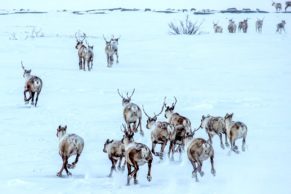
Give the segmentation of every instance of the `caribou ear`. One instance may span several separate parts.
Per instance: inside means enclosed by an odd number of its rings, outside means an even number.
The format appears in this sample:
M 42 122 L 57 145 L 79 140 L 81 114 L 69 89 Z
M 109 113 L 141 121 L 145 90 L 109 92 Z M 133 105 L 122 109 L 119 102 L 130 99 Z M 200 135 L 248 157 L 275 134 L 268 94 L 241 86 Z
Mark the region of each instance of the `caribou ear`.
M 67 128 L 67 125 L 65 125 L 64 130 L 68 129 Z
M 61 129 L 61 125 L 60 126 L 59 124 L 58 129 Z
M 108 142 L 111 143 L 115 140 L 111 140 L 111 141 Z

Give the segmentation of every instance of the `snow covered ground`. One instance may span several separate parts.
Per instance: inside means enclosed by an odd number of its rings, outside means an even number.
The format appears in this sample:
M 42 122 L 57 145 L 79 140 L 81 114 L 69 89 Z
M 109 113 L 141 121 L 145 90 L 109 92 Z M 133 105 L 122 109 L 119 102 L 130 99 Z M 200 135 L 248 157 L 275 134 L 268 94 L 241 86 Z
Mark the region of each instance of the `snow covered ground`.
M 1 137 L 0 146 L 0 193 L 71 193 L 172 193 L 229 194 L 238 193 L 291 194 L 289 185 L 291 170 L 290 115 L 291 77 L 290 50 L 291 14 L 241 14 L 237 15 L 219 14 L 204 16 L 189 16 L 193 21 L 204 21 L 201 29 L 204 33 L 198 36 L 172 36 L 168 34 L 168 22 L 184 19 L 185 13 L 165 14 L 142 12 L 114 12 L 103 15 L 75 15 L 70 13 L 50 12 L 46 14 L 33 14 L 0 16 L 0 42 L 1 73 L 0 80 Z M 146 177 L 147 166 L 142 166 L 138 175 L 139 185 L 126 186 L 126 173 L 115 173 L 111 179 L 107 177 L 111 164 L 102 150 L 105 139 L 121 139 L 120 127 L 123 122 L 121 100 L 116 91 L 118 87 L 123 92 L 130 91 L 135 87 L 134 102 L 145 107 L 148 113 L 159 112 L 164 96 L 167 96 L 167 102 L 172 104 L 174 95 L 178 100 L 176 111 L 188 117 L 194 127 L 199 126 L 201 117 L 207 114 L 224 116 L 228 112 L 234 112 L 234 119 L 245 122 L 249 129 L 246 152 L 228 155 L 228 150 L 220 149 L 218 136 L 214 138 L 216 177 L 211 176 L 209 160 L 204 163 L 205 176 L 197 183 L 191 178 L 192 168 L 184 153 L 182 162 L 171 162 L 166 158 L 162 162 L 155 157 L 152 170 L 153 182 L 147 182 Z M 68 133 L 77 133 L 85 139 L 85 148 L 72 177 L 58 178 L 56 174 L 61 166 L 61 159 L 58 154 L 58 140 L 55 135 L 59 124 L 68 125 Z M 44 84 L 37 109 L 24 104 L 23 99 L 24 78 L 20 63 L 21 59 L 33 73 L 43 79 Z M 88 42 L 94 45 L 95 58 L 92 72 L 79 71 L 74 33 L 80 29 L 89 35 Z M 113 34 L 121 36 L 119 48 L 121 62 L 111 68 L 106 68 L 103 34 L 109 37 Z M 238 21 L 249 17 L 249 33 L 224 34 L 213 34 L 212 22 L 219 20 L 219 24 L 225 28 L 229 17 Z M 143 125 L 145 136 L 135 135 L 135 140 L 151 146 L 149 130 L 145 129 L 145 115 Z M 256 34 L 254 27 L 256 17 L 265 17 L 262 34 Z M 275 33 L 275 25 L 283 19 L 287 20 L 286 33 L 280 34 Z M 26 38 L 33 28 L 40 29 L 45 35 L 40 38 Z M 195 136 L 207 138 L 205 131 L 200 129 Z M 10 40 L 13 33 L 18 40 Z M 161 115 L 159 120 L 166 120 Z

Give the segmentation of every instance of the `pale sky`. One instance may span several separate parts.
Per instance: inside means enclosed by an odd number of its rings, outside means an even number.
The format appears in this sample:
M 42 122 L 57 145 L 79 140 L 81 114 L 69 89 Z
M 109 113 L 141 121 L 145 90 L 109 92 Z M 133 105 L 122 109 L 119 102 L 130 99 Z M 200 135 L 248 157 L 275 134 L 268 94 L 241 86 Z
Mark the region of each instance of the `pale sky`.
M 5 0 L 0 0 L 2 1 L 0 9 L 18 9 L 22 8 L 27 9 L 50 10 L 67 9 L 78 10 L 82 10 L 104 8 L 122 7 L 127 8 L 152 8 L 156 9 L 177 8 L 215 9 L 219 10 L 224 9 L 231 7 L 242 8 L 249 8 L 253 9 L 258 8 L 269 11 L 275 10 L 271 5 L 272 0 Z M 278 0 L 276 2 L 284 3 L 286 1 Z

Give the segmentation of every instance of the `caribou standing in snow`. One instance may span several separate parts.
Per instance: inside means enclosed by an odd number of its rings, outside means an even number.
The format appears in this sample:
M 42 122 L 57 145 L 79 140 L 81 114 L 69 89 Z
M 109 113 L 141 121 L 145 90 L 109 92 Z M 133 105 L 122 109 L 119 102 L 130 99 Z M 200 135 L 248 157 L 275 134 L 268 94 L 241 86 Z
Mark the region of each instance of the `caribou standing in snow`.
M 281 11 L 282 7 L 282 5 L 283 4 L 279 3 L 272 2 L 272 6 L 274 6 L 276 10 L 276 12 L 277 12 Z
M 138 184 L 137 175 L 139 168 L 139 166 L 143 165 L 146 163 L 148 164 L 148 168 L 147 179 L 150 182 L 152 179 L 151 173 L 151 169 L 153 158 L 151 151 L 145 144 L 139 143 L 134 142 L 132 138 L 133 133 L 131 130 L 127 130 L 125 126 L 124 124 L 124 132 L 125 136 L 124 137 L 123 142 L 125 146 L 125 157 L 127 165 L 128 173 L 127 181 L 127 185 L 130 185 L 130 181 L 133 176 L 134 180 L 134 184 Z M 130 169 L 133 167 L 133 170 Z
M 87 67 L 89 71 L 91 71 L 93 67 L 94 52 L 93 51 L 93 45 L 89 45 L 89 44 L 86 40 L 86 45 L 87 43 L 88 47 L 85 57 L 85 62 L 87 63 Z
M 86 34 L 84 32 L 82 38 L 83 39 L 79 39 L 77 36 L 77 33 L 75 33 L 76 43 L 75 47 L 78 51 L 79 65 L 79 69 L 82 70 L 82 68 L 85 72 L 86 57 L 87 53 L 87 48 L 83 43 L 83 42 L 86 38 Z M 88 69 L 89 71 L 89 68 Z
M 258 18 L 255 25 L 256 29 L 256 33 L 257 32 L 261 33 L 262 32 L 263 20 L 265 19 L 260 19 Z
M 22 70 L 23 68 L 24 72 L 23 76 L 26 80 L 24 88 L 24 99 L 25 103 L 29 103 L 30 99 L 31 100 L 31 104 L 35 106 L 36 108 L 37 104 L 39 95 L 42 89 L 43 84 L 42 80 L 38 77 L 33 75 L 31 75 L 31 69 L 29 70 L 25 69 L 25 68 L 23 64 L 21 60 Z M 35 105 L 34 103 L 35 93 L 36 94 Z M 27 98 L 26 94 L 29 93 L 29 97 Z
M 200 127 L 197 129 L 202 128 L 204 128 L 206 131 L 208 135 L 209 139 L 209 143 L 212 144 L 212 139 L 214 135 L 218 135 L 220 139 L 220 145 L 223 150 L 225 148 L 223 143 L 222 136 L 224 133 L 225 137 L 225 144 L 228 148 L 229 145 L 227 139 L 226 126 L 225 128 L 224 118 L 222 117 L 216 117 L 208 115 L 206 116 L 203 115 L 201 121 Z
M 151 132 L 152 150 L 151 149 L 152 153 L 156 156 L 159 156 L 161 160 L 163 159 L 164 151 L 165 148 L 170 137 L 170 133 L 174 130 L 173 126 L 169 123 L 167 122 L 157 121 L 157 118 L 163 111 L 164 106 L 162 106 L 162 110 L 157 114 L 154 113 L 154 116 L 152 117 L 147 114 L 143 106 L 143 111 L 147 118 L 146 128 L 149 129 L 153 128 L 153 130 Z M 159 152 L 155 152 L 156 143 L 157 144 L 161 144 L 161 151 Z
M 222 27 L 217 24 L 219 23 L 214 23 L 213 21 L 213 28 L 215 33 L 222 33 L 223 32 L 223 28 Z
M 199 173 L 201 177 L 205 174 L 204 173 L 202 170 L 202 165 L 204 160 L 210 159 L 211 167 L 211 172 L 214 177 L 216 174 L 216 172 L 214 166 L 214 150 L 211 144 L 209 143 L 205 140 L 201 138 L 196 138 L 191 141 L 190 142 L 187 147 L 187 155 L 193 167 L 192 177 L 195 178 L 196 182 L 200 181 L 199 180 L 197 175 L 197 171 Z
M 276 32 L 282 33 L 283 30 L 285 33 L 285 24 L 286 24 L 285 20 L 282 20 L 281 22 L 277 24 L 277 28 Z
M 115 38 L 112 34 L 112 37 L 110 41 L 110 42 L 112 46 L 112 48 L 114 52 L 113 56 L 115 53 L 116 57 L 116 63 L 119 63 L 118 47 L 118 42 L 120 38 L 121 37 Z
M 104 36 L 103 37 L 105 41 L 105 50 L 107 62 L 107 67 L 112 67 L 114 60 L 114 56 L 113 58 L 115 51 L 113 45 L 111 44 L 111 40 L 109 41 L 108 42 Z
M 59 139 L 59 153 L 61 157 L 63 162 L 62 166 L 60 170 L 57 174 L 57 176 L 61 177 L 62 175 L 62 171 L 65 170 L 68 176 L 69 176 L 73 175 L 68 171 L 68 167 L 70 169 L 76 168 L 75 167 L 82 152 L 84 147 L 84 139 L 79 136 L 75 134 L 66 134 L 67 126 L 63 127 L 59 126 L 57 129 L 57 133 L 56 135 Z M 76 155 L 75 161 L 72 164 L 68 164 L 68 160 L 72 155 Z
M 133 90 L 131 95 L 129 96 L 127 92 L 126 97 L 123 96 L 119 91 L 119 89 L 117 89 L 117 91 L 119 95 L 122 99 L 122 103 L 123 107 L 124 107 L 123 112 L 124 119 L 127 125 L 127 128 L 133 132 L 137 132 L 138 126 L 140 129 L 140 133 L 143 137 L 144 133 L 142 129 L 142 122 L 141 124 L 142 118 L 142 112 L 140 108 L 137 104 L 131 102 L 131 98 L 133 95 L 135 91 L 135 89 Z
M 239 153 L 238 147 L 235 145 L 235 141 L 238 139 L 242 138 L 242 151 L 245 151 L 245 147 L 247 132 L 248 131 L 247 127 L 243 122 L 237 121 L 232 121 L 233 113 L 229 114 L 227 113 L 224 118 L 224 120 L 226 127 L 228 137 L 231 145 L 230 152 L 233 151 L 236 153 Z
M 239 22 L 238 30 L 241 31 L 241 30 L 245 33 L 247 33 L 248 25 L 248 19 L 244 19 L 243 21 Z
M 236 31 L 237 26 L 233 20 L 231 18 L 229 21 L 228 29 L 229 33 L 235 33 Z

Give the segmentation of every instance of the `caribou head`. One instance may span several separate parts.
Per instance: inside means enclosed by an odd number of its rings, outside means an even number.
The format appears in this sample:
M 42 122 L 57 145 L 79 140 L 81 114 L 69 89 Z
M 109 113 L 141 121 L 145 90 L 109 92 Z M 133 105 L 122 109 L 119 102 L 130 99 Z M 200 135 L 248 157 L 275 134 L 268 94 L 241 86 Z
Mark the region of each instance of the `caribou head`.
M 119 89 L 117 89 L 117 91 L 119 95 L 122 99 L 122 105 L 125 106 L 131 102 L 131 98 L 133 95 L 135 91 L 135 89 L 133 89 L 132 94 L 129 96 L 127 91 L 126 96 L 125 98 L 119 91 Z
M 171 106 L 167 106 L 165 102 L 166 98 L 165 96 L 164 101 L 164 107 L 166 108 L 165 111 L 165 118 L 169 118 L 170 116 L 171 115 L 172 115 L 175 108 L 175 106 L 177 102 L 176 96 L 175 98 L 174 96 L 175 101 Z
M 107 148 L 109 144 L 113 143 L 114 140 L 110 140 L 108 138 L 104 144 L 103 152 L 106 153 L 107 153 Z
M 146 128 L 149 129 L 156 123 L 157 119 L 158 116 L 163 112 L 164 106 L 163 104 L 161 111 L 157 114 L 154 113 L 154 116 L 152 117 L 148 115 L 144 109 L 144 108 L 143 106 L 143 111 L 144 113 L 147 117 L 147 121 Z
M 75 48 L 78 49 L 83 45 L 83 41 L 86 39 L 86 35 L 84 32 L 82 36 L 78 37 L 77 38 L 77 33 L 75 33 L 76 43 L 76 44 Z

